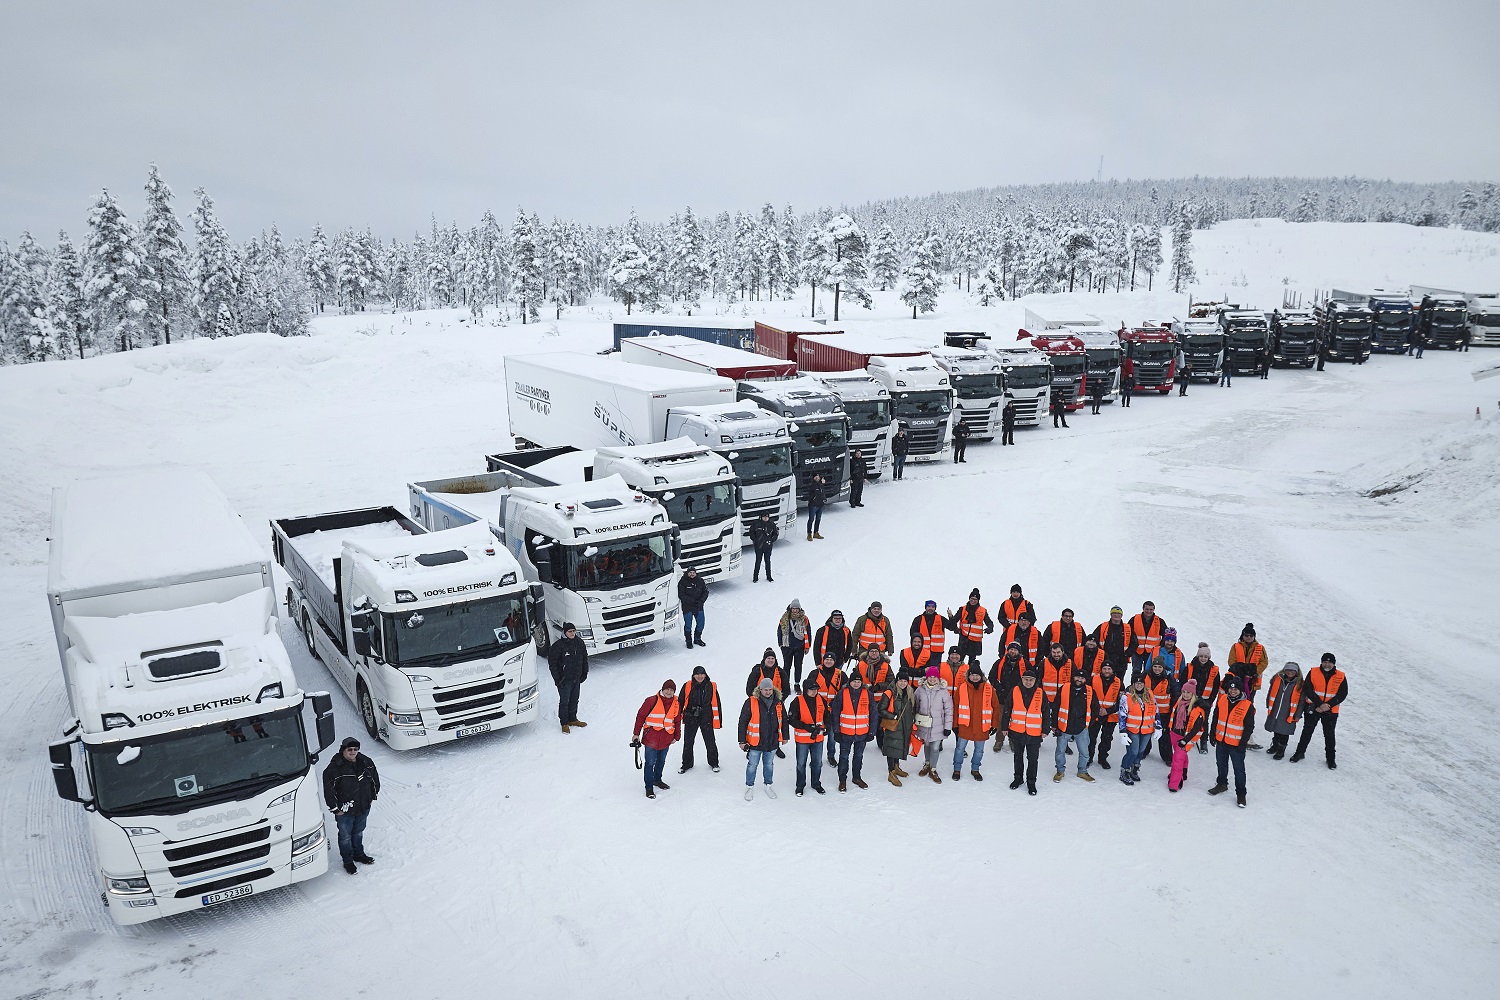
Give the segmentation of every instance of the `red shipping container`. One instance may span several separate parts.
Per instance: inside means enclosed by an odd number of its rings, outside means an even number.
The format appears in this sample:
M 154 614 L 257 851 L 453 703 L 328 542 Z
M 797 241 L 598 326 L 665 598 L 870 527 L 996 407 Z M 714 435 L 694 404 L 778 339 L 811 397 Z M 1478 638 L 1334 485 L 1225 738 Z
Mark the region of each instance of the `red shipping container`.
M 783 361 L 797 361 L 796 347 L 799 337 L 807 334 L 830 335 L 842 333 L 813 322 L 793 323 L 785 323 L 781 326 L 776 326 L 760 321 L 756 321 L 754 331 L 756 353 Z
M 800 372 L 846 372 L 866 369 L 871 358 L 878 356 L 895 357 L 912 357 L 928 354 L 932 348 L 912 343 L 908 340 L 884 340 L 857 333 L 831 335 L 827 334 L 818 335 L 805 333 L 796 342 L 796 358 Z

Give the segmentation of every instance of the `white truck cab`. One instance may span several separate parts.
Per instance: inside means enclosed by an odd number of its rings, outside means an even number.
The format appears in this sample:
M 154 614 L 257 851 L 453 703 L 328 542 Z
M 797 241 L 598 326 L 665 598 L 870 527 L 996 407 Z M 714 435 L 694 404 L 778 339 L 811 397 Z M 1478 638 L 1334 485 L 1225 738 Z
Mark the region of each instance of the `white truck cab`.
M 693 406 L 674 407 L 667 413 L 666 438 L 686 438 L 724 454 L 730 461 L 740 482 L 740 509 L 743 529 L 741 541 L 748 543 L 748 526 L 764 512 L 780 531 L 786 532 L 796 523 L 797 512 L 791 443 L 786 418 L 765 411 L 749 400 Z
M 865 459 L 868 479 L 879 480 L 891 464 L 891 437 L 896 433 L 890 392 L 882 383 L 863 370 L 846 372 L 820 372 L 813 375 L 841 400 L 849 423 L 848 446 L 851 452 L 858 447 Z
M 891 392 L 893 415 L 898 424 L 906 428 L 910 440 L 908 460 L 926 460 L 939 457 L 945 448 L 953 411 L 953 393 L 949 374 L 939 366 L 930 355 L 892 357 L 881 356 L 871 357 L 867 372 Z
M 1016 426 L 1036 426 L 1048 410 L 1048 393 L 1051 382 L 1051 365 L 1045 353 L 1028 344 L 987 349 L 1000 362 L 1004 399 L 1001 406 L 1014 402 Z
M 990 440 L 999 432 L 1004 395 L 1001 364 L 991 353 L 978 349 L 949 346 L 932 349 L 931 354 L 936 364 L 948 373 L 956 399 L 957 418 L 969 428 L 973 442 Z

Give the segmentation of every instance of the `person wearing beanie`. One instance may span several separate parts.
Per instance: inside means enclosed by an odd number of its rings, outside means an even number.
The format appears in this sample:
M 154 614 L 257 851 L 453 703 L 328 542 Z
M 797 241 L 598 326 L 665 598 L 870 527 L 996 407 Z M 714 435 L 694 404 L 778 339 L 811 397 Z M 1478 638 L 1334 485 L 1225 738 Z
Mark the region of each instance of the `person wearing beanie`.
M 953 711 L 951 694 L 941 679 L 939 667 L 934 665 L 928 667 L 924 681 L 915 694 L 915 717 L 916 735 L 923 745 L 925 760 L 918 776 L 930 776 L 935 783 L 942 783 L 938 771 L 938 763 L 943 740 L 950 735 L 953 723 Z
M 1322 655 L 1320 666 L 1309 671 L 1304 686 L 1304 723 L 1297 749 L 1291 760 L 1297 762 L 1303 759 L 1315 728 L 1322 727 L 1324 739 L 1326 762 L 1329 769 L 1336 769 L 1336 750 L 1335 729 L 1341 705 L 1348 695 L 1347 682 L 1344 672 L 1337 667 L 1335 654 L 1327 652 Z
M 1124 677 L 1127 672 L 1130 652 L 1133 647 L 1133 639 L 1129 623 L 1124 620 L 1122 607 L 1115 605 L 1110 610 L 1109 619 L 1097 626 L 1093 634 L 1100 648 L 1104 651 L 1106 659 L 1112 665 L 1117 676 Z
M 809 679 L 814 682 L 818 694 L 831 714 L 833 710 L 834 702 L 848 679 L 834 660 L 832 654 L 825 654 L 821 663 L 811 674 Z M 827 759 L 830 766 L 837 766 L 836 752 L 838 735 L 830 713 L 830 721 L 826 730 L 826 749 Z
M 951 693 L 955 691 L 964 678 L 967 672 L 966 666 L 956 647 L 948 651 L 947 657 L 938 664 L 940 678 Z
M 707 646 L 701 638 L 705 623 L 705 614 L 704 609 L 708 595 L 707 583 L 698 573 L 695 567 L 689 566 L 679 580 L 677 588 L 683 623 L 686 648 L 691 649 L 695 646 Z
M 1206 642 L 1199 642 L 1196 654 L 1186 665 L 1183 673 L 1184 683 L 1189 680 L 1195 681 L 1199 702 L 1203 705 L 1212 707 L 1219 692 L 1220 676 L 1219 668 L 1213 660 L 1210 648 Z M 1206 754 L 1208 750 L 1208 736 L 1206 729 L 1200 738 L 1198 749 L 1200 754 Z
M 1011 586 L 1008 599 L 1001 604 L 999 613 L 1002 627 L 1007 628 L 1015 624 L 1023 613 L 1029 613 L 1033 622 L 1037 619 L 1034 606 L 1031 602 L 1025 599 L 1022 586 L 1017 582 Z
M 993 664 L 987 679 L 996 692 L 998 709 L 998 721 L 993 750 L 998 753 L 1002 749 L 1008 729 L 1010 708 L 1012 703 L 1011 693 L 1020 684 L 1022 673 L 1037 673 L 1036 668 L 1023 659 L 1020 643 L 1012 641 L 1005 648 L 1004 655 Z
M 1152 694 L 1156 702 L 1158 717 L 1157 731 L 1163 735 L 1156 745 L 1160 757 L 1163 763 L 1170 766 L 1171 760 L 1171 747 L 1167 732 L 1167 724 L 1171 709 L 1178 695 L 1177 687 L 1166 673 L 1164 664 L 1159 660 L 1153 660 L 1150 669 L 1142 676 L 1147 688 Z M 1150 754 L 1154 738 L 1147 741 L 1145 753 Z
M 1102 769 L 1109 770 L 1111 766 L 1108 757 L 1119 720 L 1119 707 L 1122 684 L 1109 663 L 1103 662 L 1089 681 L 1098 709 L 1094 722 L 1090 726 L 1090 741 L 1089 762 L 1093 762 L 1096 754 Z
M 559 702 L 558 717 L 562 732 L 567 735 L 572 727 L 584 728 L 587 724 L 577 719 L 579 697 L 582 683 L 587 680 L 589 669 L 587 648 L 572 622 L 563 622 L 562 627 L 562 636 L 553 641 L 547 653 L 550 673 L 558 692 Z
M 828 492 L 826 480 L 821 474 L 814 474 L 809 481 L 806 493 L 807 525 L 807 541 L 824 539 L 820 531 L 822 513 L 827 500 Z
M 1036 780 L 1040 747 L 1050 721 L 1047 701 L 1034 671 L 1022 674 L 1020 683 L 1012 690 L 1010 698 L 1009 730 L 1014 762 L 1014 777 L 1010 787 L 1013 791 L 1025 783 L 1029 794 L 1036 795 Z
M 850 774 L 850 764 L 852 755 L 852 781 L 858 787 L 865 790 L 868 786 L 862 779 L 862 762 L 865 746 L 874 736 L 878 726 L 878 708 L 876 696 L 866 686 L 857 671 L 835 696 L 829 716 L 829 724 L 836 736 L 838 750 L 837 769 L 840 792 L 846 792 Z
M 922 637 L 930 659 L 934 662 L 942 658 L 946 645 L 946 631 L 956 631 L 955 623 L 949 618 L 937 612 L 936 601 L 930 599 L 925 602 L 924 611 L 913 619 L 909 631 L 909 635 Z
M 831 614 L 824 625 L 818 628 L 813 639 L 812 650 L 814 663 L 821 663 L 825 655 L 831 653 L 834 657 L 836 663 L 841 665 L 847 662 L 853 654 L 852 632 L 845 624 L 843 613 L 836 609 Z
M 1007 648 L 1013 643 L 1019 646 L 1021 658 L 1030 670 L 1037 668 L 1046 651 L 1043 647 L 1041 630 L 1034 627 L 1034 613 L 1028 610 L 1022 612 L 1017 621 L 1006 628 L 1002 640 Z
M 1215 785 L 1208 790 L 1210 795 L 1218 795 L 1228 790 L 1228 775 L 1231 764 L 1234 772 L 1237 805 L 1243 809 L 1246 805 L 1245 755 L 1250 733 L 1254 731 L 1255 711 L 1252 698 L 1243 692 L 1239 675 L 1231 674 L 1224 679 L 1221 692 L 1215 704 L 1209 723 L 1210 738 L 1216 748 L 1217 760 L 1217 779 Z
M 953 623 L 958 635 L 957 649 L 960 655 L 966 658 L 971 665 L 978 666 L 982 655 L 983 636 L 994 632 L 994 623 L 988 612 L 980 603 L 981 597 L 978 589 L 974 587 L 956 616 L 948 608 L 948 617 Z
M 966 463 L 965 453 L 967 444 L 972 433 L 971 429 L 965 421 L 959 419 L 954 422 L 951 433 L 953 457 L 954 463 Z
M 323 771 L 322 779 L 325 802 L 335 817 L 338 847 L 346 874 L 356 874 L 356 864 L 374 864 L 374 859 L 365 852 L 363 837 L 372 803 L 378 798 L 380 783 L 378 771 L 373 761 L 360 752 L 360 740 L 351 736 L 342 741 L 339 753 L 333 757 Z
M 1159 661 L 1163 663 L 1166 673 L 1175 687 L 1179 687 L 1185 679 L 1185 669 L 1186 659 L 1184 653 L 1177 647 L 1177 633 L 1175 628 L 1168 627 L 1163 631 L 1161 645 L 1152 658 L 1152 663 Z
M 751 669 L 745 688 L 746 697 L 753 696 L 762 680 L 769 680 L 778 693 L 778 697 L 783 697 L 792 691 L 787 685 L 784 670 L 778 662 L 774 648 L 768 647 L 763 651 L 762 660 Z
M 646 797 L 654 800 L 656 789 L 666 790 L 670 787 L 661 780 L 668 750 L 682 736 L 681 702 L 676 698 L 676 682 L 667 678 L 656 693 L 646 698 L 638 710 L 633 733 L 632 746 L 644 746 L 645 760 L 643 775 Z
M 694 767 L 694 752 L 695 736 L 701 732 L 711 772 L 719 772 L 719 758 L 715 732 L 722 727 L 722 708 L 716 683 L 710 679 L 704 667 L 700 665 L 695 667 L 690 678 L 679 692 L 679 700 L 682 707 L 684 730 L 681 764 L 678 773 L 684 773 Z
M 1231 646 L 1228 656 L 1227 672 L 1240 677 L 1242 693 L 1248 698 L 1252 699 L 1261 686 L 1261 676 L 1267 668 L 1269 658 L 1266 650 L 1256 639 L 1256 632 L 1253 623 L 1247 623 L 1242 631 L 1240 639 Z M 1260 745 L 1251 739 L 1247 742 L 1246 749 L 1259 749 Z
M 861 654 L 872 646 L 878 648 L 884 656 L 888 657 L 896 655 L 890 619 L 884 615 L 881 602 L 871 602 L 866 612 L 855 620 L 852 630 L 855 647 Z
M 901 786 L 900 778 L 910 776 L 900 765 L 911 754 L 916 712 L 914 691 L 908 677 L 898 674 L 889 684 L 887 695 L 879 700 L 878 721 L 878 740 L 880 751 L 886 758 L 889 784 Z
M 767 513 L 762 513 L 759 517 L 752 521 L 748 529 L 748 534 L 755 557 L 752 582 L 758 582 L 761 569 L 764 564 L 767 582 L 774 582 L 771 565 L 771 560 L 774 543 L 779 538 L 779 530 Z
M 777 796 L 772 786 L 775 760 L 788 737 L 785 709 L 778 693 L 769 680 L 762 680 L 751 697 L 747 698 L 740 714 L 738 729 L 739 746 L 747 754 L 745 800 L 753 800 L 757 767 L 762 771 L 765 794 L 774 800 Z
M 1206 713 L 1197 695 L 1197 683 L 1190 679 L 1183 683 L 1175 704 L 1169 714 L 1167 731 L 1170 744 L 1171 766 L 1168 783 L 1169 791 L 1175 793 L 1184 785 L 1188 774 L 1189 760 L 1188 747 L 1202 736 L 1206 729 Z
M 1086 635 L 1082 644 L 1073 651 L 1072 658 L 1072 663 L 1074 671 L 1081 672 L 1087 681 L 1092 681 L 1098 674 L 1106 659 L 1104 652 L 1099 648 L 1097 640 L 1093 635 Z
M 1051 705 L 1051 727 L 1056 735 L 1054 759 L 1056 770 L 1053 782 L 1062 782 L 1066 769 L 1066 756 L 1071 753 L 1076 756 L 1075 768 L 1077 777 L 1087 782 L 1095 781 L 1088 771 L 1091 747 L 1090 728 L 1099 716 L 1100 712 L 1091 687 L 1081 672 L 1070 670 L 1070 676 Z
M 794 598 L 788 605 L 778 623 L 777 640 L 782 653 L 782 662 L 788 674 L 788 679 L 798 689 L 801 685 L 804 656 L 811 647 L 814 630 L 798 599 Z M 791 689 L 782 686 L 781 691 L 787 694 L 792 693 Z
M 981 667 L 971 663 L 952 693 L 954 709 L 954 722 L 953 727 L 955 742 L 952 764 L 952 781 L 960 780 L 963 765 L 971 744 L 973 749 L 970 771 L 974 780 L 982 781 L 980 769 L 987 741 L 997 730 L 999 712 L 994 688 L 986 681 Z
M 1119 704 L 1119 732 L 1127 747 L 1121 765 L 1120 782 L 1127 785 L 1134 785 L 1140 781 L 1139 766 L 1141 761 L 1147 754 L 1150 742 L 1160 721 L 1155 696 L 1147 686 L 1146 678 L 1142 676 L 1131 681 Z
M 793 733 L 796 755 L 796 796 L 803 796 L 810 767 L 811 785 L 816 794 L 824 794 L 821 777 L 823 755 L 821 748 L 827 729 L 828 703 L 818 695 L 817 683 L 810 676 L 803 684 L 801 693 L 789 702 L 789 723 Z
M 1303 692 L 1304 682 L 1299 663 L 1288 661 L 1281 670 L 1272 675 L 1267 685 L 1265 730 L 1273 734 L 1266 752 L 1277 760 L 1283 759 L 1290 736 L 1294 735 L 1302 715 L 1304 697 Z
M 883 697 L 893 676 L 889 665 L 879 649 L 873 647 L 866 650 L 864 656 L 856 661 L 851 676 L 856 673 L 860 676 L 867 688 Z
M 1148 670 L 1151 662 L 1161 644 L 1166 626 L 1165 622 L 1155 614 L 1155 606 L 1153 601 L 1144 601 L 1142 607 L 1142 611 L 1131 618 L 1129 622 L 1129 628 L 1132 644 L 1132 677 L 1140 675 Z

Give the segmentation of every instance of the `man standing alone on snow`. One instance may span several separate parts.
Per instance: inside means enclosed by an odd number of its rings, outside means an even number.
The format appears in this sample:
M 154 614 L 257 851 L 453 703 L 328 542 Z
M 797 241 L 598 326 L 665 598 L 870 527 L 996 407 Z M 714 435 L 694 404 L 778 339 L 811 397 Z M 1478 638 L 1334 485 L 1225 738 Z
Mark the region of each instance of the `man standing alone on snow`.
M 1054 428 L 1060 427 L 1067 428 L 1066 413 L 1066 403 L 1061 393 L 1054 393 L 1051 398 L 1050 409 Z
M 577 720 L 578 702 L 581 685 L 587 679 L 589 669 L 587 649 L 572 622 L 563 622 L 563 637 L 554 641 L 547 655 L 551 675 L 559 694 L 559 720 L 562 732 L 566 734 L 570 732 L 570 727 L 586 727 L 586 723 Z
M 768 514 L 763 513 L 750 524 L 749 532 L 755 558 L 752 582 L 758 582 L 763 563 L 768 582 L 775 582 L 772 576 L 771 564 L 772 546 L 779 536 L 779 532 L 774 522 L 771 521 Z
M 357 872 L 356 863 L 373 865 L 374 859 L 365 852 L 362 838 L 372 803 L 378 796 L 380 785 L 378 771 L 372 760 L 360 753 L 360 740 L 347 736 L 342 742 L 339 754 L 329 762 L 323 773 L 323 787 L 325 800 L 335 817 L 339 849 L 345 871 L 351 875 Z
M 807 509 L 808 513 L 807 532 L 807 540 L 824 539 L 820 532 L 821 518 L 826 501 L 827 494 L 823 477 L 819 474 L 815 474 L 809 484 L 807 496 Z
M 955 463 L 966 463 L 965 455 L 966 447 L 972 432 L 966 423 L 960 419 L 955 422 L 952 432 L 952 440 L 953 458 Z
M 1135 380 L 1133 372 L 1127 372 L 1122 373 L 1120 381 L 1121 401 L 1122 408 L 1126 408 L 1130 407 L 1135 385 Z
M 1016 409 L 1014 401 L 1007 401 L 1002 411 L 1002 445 L 1013 445 L 1016 414 Z
M 686 648 L 691 649 L 695 646 L 706 646 L 701 637 L 705 622 L 704 607 L 708 594 L 706 582 L 698 575 L 696 568 L 689 567 L 679 581 L 677 589 L 682 613 Z
M 849 461 L 850 467 L 850 491 L 849 504 L 851 508 L 858 508 L 864 506 L 862 501 L 863 491 L 868 473 L 867 464 L 861 449 L 856 448 L 852 450 Z
M 903 424 L 893 436 L 891 444 L 893 463 L 893 480 L 901 480 L 903 476 L 905 463 L 909 452 L 910 439 Z

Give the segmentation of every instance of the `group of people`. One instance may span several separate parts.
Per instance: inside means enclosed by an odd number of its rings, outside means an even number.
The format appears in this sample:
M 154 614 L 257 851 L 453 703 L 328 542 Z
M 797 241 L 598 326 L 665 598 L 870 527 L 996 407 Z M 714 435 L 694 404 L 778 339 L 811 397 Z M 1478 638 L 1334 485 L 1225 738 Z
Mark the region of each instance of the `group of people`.
M 1232 772 L 1237 805 L 1246 806 L 1246 752 L 1263 748 L 1274 760 L 1284 759 L 1292 736 L 1301 731 L 1291 762 L 1303 761 L 1315 731 L 1321 729 L 1327 768 L 1336 769 L 1336 725 L 1348 682 L 1331 651 L 1306 673 L 1296 661 L 1268 673 L 1269 656 L 1248 622 L 1220 668 L 1206 642 L 1189 658 L 1150 600 L 1128 620 L 1118 605 L 1090 632 L 1066 609 L 1044 628 L 1018 583 L 993 617 L 975 588 L 956 613 L 930 601 L 909 624 L 906 648 L 896 647 L 892 623 L 875 601 L 849 625 L 837 609 L 815 628 L 798 600 L 791 601 L 776 626 L 776 647 L 767 647 L 747 678 L 736 738 L 746 755 L 745 798 L 753 800 L 758 776 L 765 795 L 774 798 L 774 762 L 795 752 L 796 795 L 824 794 L 823 762 L 836 772 L 839 792 L 868 787 L 863 775 L 866 743 L 885 758 L 888 783 L 901 787 L 907 759 L 922 758 L 917 774 L 940 784 L 945 755 L 950 759 L 950 780 L 981 780 L 985 749 L 1001 752 L 1009 740 L 1014 770 L 1010 787 L 1036 795 L 1040 752 L 1046 738 L 1053 737 L 1054 783 L 1065 780 L 1071 755 L 1076 778 L 1093 783 L 1092 764 L 1108 771 L 1116 736 L 1122 745 L 1119 781 L 1135 786 L 1154 749 L 1167 770 L 1168 790 L 1175 793 L 1186 784 L 1191 752 L 1215 749 L 1217 773 L 1209 794 L 1227 793 Z M 683 740 L 680 774 L 694 767 L 694 745 L 701 734 L 710 769 L 720 770 L 715 732 L 722 728 L 723 712 L 719 688 L 700 664 L 680 691 L 670 678 L 641 704 L 636 717 L 632 745 L 644 749 L 645 794 L 655 799 L 671 745 Z M 986 635 L 1001 633 L 1001 652 L 986 672 L 981 662 Z M 1263 690 L 1263 730 L 1271 734 L 1269 748 L 1255 742 L 1257 698 Z

